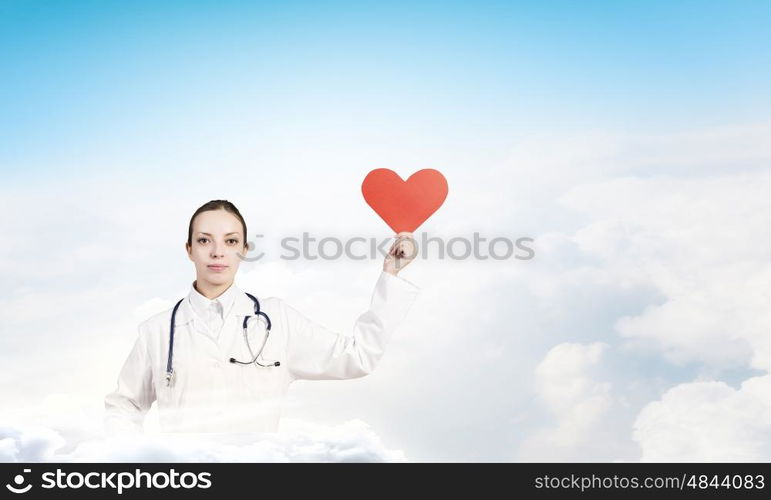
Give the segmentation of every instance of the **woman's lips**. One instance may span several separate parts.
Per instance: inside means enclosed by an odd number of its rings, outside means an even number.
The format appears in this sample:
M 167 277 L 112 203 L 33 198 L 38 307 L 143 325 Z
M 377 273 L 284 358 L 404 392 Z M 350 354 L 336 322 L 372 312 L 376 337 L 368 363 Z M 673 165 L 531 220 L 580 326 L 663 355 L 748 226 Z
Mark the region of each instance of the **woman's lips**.
M 221 272 L 227 269 L 229 267 L 225 265 L 208 265 L 207 268 L 213 271 L 217 272 Z

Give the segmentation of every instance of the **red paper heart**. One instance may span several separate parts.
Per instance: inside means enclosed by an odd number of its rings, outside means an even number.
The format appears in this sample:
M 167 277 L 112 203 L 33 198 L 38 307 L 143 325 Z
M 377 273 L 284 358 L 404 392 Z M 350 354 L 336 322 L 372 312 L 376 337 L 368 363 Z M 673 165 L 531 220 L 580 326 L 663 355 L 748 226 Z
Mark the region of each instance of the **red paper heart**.
M 414 173 L 405 181 L 390 169 L 381 168 L 369 171 L 362 184 L 362 193 L 366 201 L 372 208 L 396 233 L 403 232 L 413 232 L 435 212 L 443 203 L 448 193 L 448 184 L 445 178 L 439 171 L 432 169 L 423 169 Z

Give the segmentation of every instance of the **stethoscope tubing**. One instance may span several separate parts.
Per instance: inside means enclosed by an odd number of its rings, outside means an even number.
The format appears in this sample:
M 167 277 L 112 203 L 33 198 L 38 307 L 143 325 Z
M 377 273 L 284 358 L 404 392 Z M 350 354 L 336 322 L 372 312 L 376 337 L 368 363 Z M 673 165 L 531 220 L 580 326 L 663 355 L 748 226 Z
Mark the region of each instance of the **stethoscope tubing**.
M 255 308 L 255 317 L 259 318 L 261 316 L 266 320 L 266 334 L 259 351 L 255 357 L 248 339 L 248 320 L 253 316 L 245 316 L 242 325 L 244 338 L 250 353 L 253 357 L 252 361 L 248 362 L 239 361 L 234 358 L 229 358 L 229 362 L 247 365 L 252 364 L 256 364 L 262 367 L 276 367 L 280 366 L 280 362 L 276 361 L 272 363 L 265 365 L 257 360 L 261 356 L 267 342 L 272 326 L 271 320 L 267 314 L 262 311 L 258 299 L 254 296 L 245 292 L 248 297 L 254 302 Z M 175 373 L 172 366 L 175 328 L 175 319 L 178 308 L 185 299 L 183 298 L 177 302 L 172 311 L 170 323 L 170 329 L 169 346 L 166 373 L 166 377 L 167 387 L 173 383 Z

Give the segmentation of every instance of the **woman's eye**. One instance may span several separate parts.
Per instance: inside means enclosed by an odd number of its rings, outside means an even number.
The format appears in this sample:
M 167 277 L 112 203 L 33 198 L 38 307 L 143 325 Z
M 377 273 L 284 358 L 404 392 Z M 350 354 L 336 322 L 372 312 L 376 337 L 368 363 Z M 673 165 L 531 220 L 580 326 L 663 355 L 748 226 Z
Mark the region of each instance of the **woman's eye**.
M 226 241 L 231 242 L 233 242 L 230 244 L 234 244 L 233 245 L 238 243 L 238 240 L 236 239 L 230 239 Z
M 208 239 L 206 238 L 199 238 L 197 241 L 202 244 L 206 241 L 208 241 Z

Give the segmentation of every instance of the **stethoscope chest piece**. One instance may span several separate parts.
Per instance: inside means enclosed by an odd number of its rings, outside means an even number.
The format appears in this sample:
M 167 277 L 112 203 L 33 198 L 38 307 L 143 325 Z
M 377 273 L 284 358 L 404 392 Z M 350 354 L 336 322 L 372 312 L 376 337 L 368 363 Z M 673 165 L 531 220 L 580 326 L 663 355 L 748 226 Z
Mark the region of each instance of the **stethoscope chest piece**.
M 167 371 L 165 378 L 167 387 L 172 387 L 175 385 L 176 379 L 176 372 L 177 371 L 173 370 L 169 373 Z

